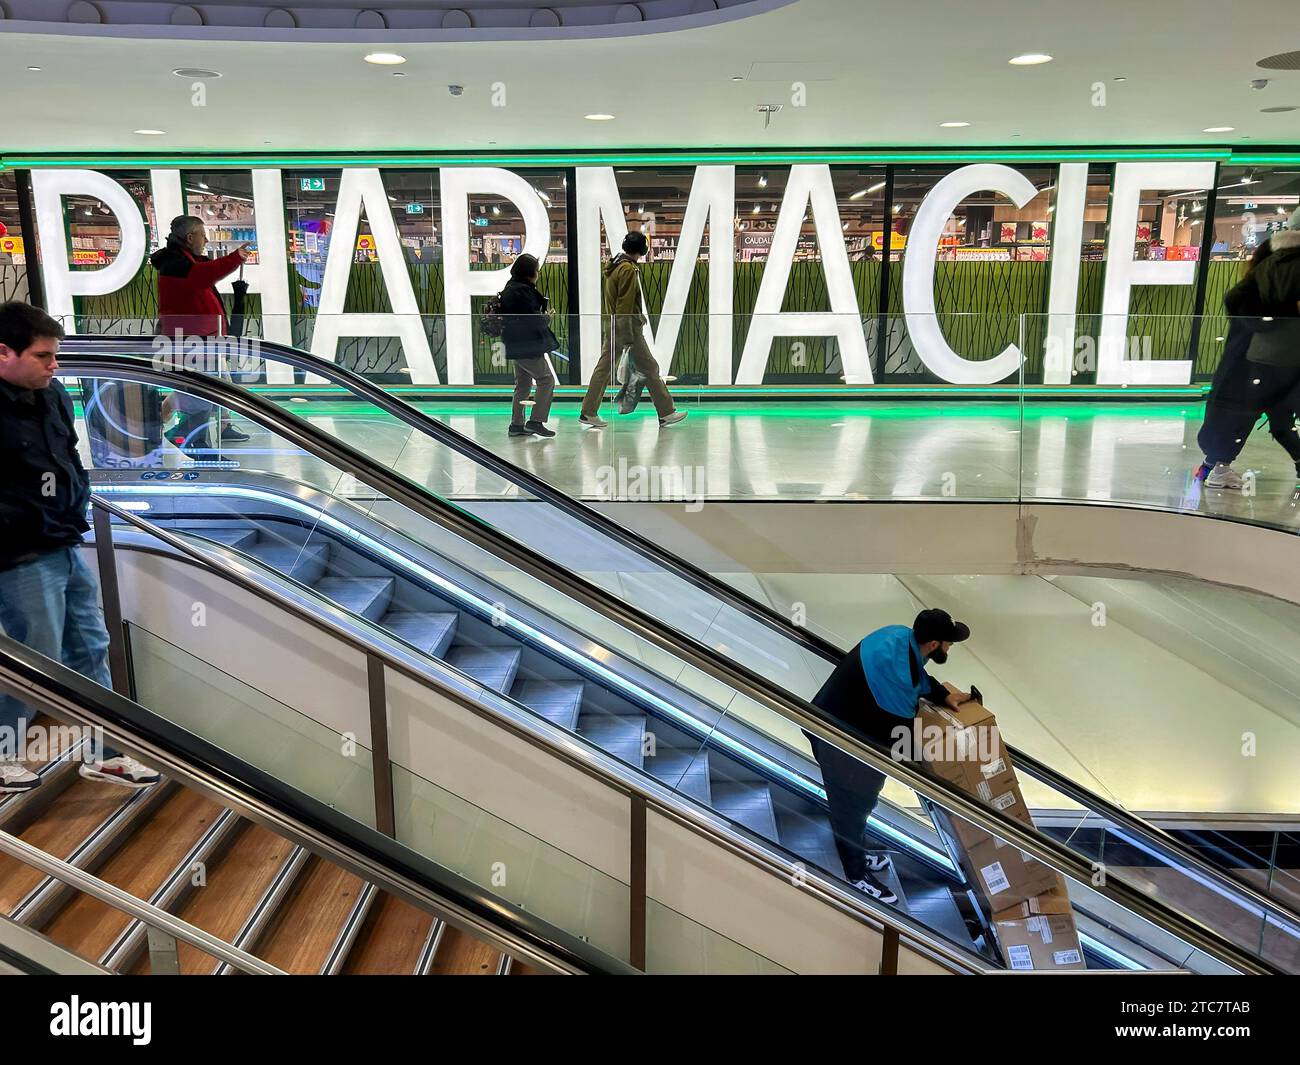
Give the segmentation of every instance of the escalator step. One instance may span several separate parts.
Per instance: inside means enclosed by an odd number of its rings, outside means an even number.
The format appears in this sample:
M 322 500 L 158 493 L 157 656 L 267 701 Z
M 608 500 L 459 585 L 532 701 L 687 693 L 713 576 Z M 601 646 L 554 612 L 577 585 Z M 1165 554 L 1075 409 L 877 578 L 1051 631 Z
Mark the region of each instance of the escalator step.
M 453 612 L 390 611 L 383 617 L 381 625 L 395 636 L 431 655 L 440 658 L 445 655 L 453 640 L 456 632 L 458 615 Z
M 386 612 L 394 590 L 395 582 L 394 578 L 344 578 L 330 577 L 321 580 L 315 584 L 315 589 L 323 596 L 351 612 L 372 621 L 378 621 Z
M 579 731 L 589 742 L 628 763 L 639 768 L 643 766 L 646 720 L 643 714 L 622 715 L 603 713 L 582 713 L 579 722 Z
M 201 526 L 192 529 L 184 529 L 211 541 L 239 550 L 247 550 L 258 542 L 259 535 L 256 529 L 248 528 L 205 528 Z
M 806 862 L 839 878 L 844 878 L 843 868 L 835 843 L 834 835 L 826 815 L 820 812 L 805 814 L 782 809 L 777 812 L 777 822 L 780 842 L 788 850 Z
M 513 682 L 522 653 L 518 647 L 495 646 L 479 647 L 467 645 L 453 647 L 445 660 L 449 664 L 483 684 L 500 692 L 507 692 Z
M 516 683 L 513 693 L 514 698 L 558 726 L 568 730 L 576 729 L 586 684 L 580 681 L 525 680 Z
M 712 783 L 713 806 L 718 812 L 748 828 L 759 835 L 774 841 L 779 839 L 770 787 L 766 784 L 755 781 L 749 782 L 726 781 Z
M 315 586 L 324 574 L 329 557 L 329 544 L 319 543 L 302 546 L 261 541 L 243 548 L 246 552 L 274 571 L 308 586 Z
M 654 757 L 646 760 L 646 766 L 655 777 L 676 790 L 706 805 L 711 805 L 711 785 L 709 771 L 709 753 L 707 749 L 687 750 L 672 748 L 662 748 L 657 751 Z

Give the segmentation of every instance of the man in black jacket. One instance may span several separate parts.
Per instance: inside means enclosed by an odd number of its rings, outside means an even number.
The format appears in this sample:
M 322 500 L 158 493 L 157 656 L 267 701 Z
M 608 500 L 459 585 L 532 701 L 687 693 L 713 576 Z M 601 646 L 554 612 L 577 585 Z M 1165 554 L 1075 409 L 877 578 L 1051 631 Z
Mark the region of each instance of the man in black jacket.
M 107 664 L 108 640 L 95 577 L 82 559 L 78 548 L 85 530 L 91 483 L 79 459 L 72 401 L 55 377 L 62 326 L 43 312 L 20 302 L 0 304 L 0 627 L 10 637 L 108 687 L 111 683 Z M 30 711 L 13 697 L 0 695 L 0 793 L 29 791 L 41 781 L 18 761 Z M 135 788 L 157 783 L 159 773 L 108 748 L 89 753 L 79 770 L 82 776 Z

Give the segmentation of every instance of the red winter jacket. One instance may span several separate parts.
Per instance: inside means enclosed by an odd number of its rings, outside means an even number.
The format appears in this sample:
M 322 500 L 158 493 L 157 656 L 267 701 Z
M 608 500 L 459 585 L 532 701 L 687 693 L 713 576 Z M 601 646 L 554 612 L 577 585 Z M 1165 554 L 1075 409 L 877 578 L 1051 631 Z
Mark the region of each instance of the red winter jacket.
M 171 335 L 180 330 L 184 335 L 211 336 L 225 334 L 226 314 L 222 300 L 215 288 L 216 283 L 235 272 L 243 261 L 239 253 L 235 252 L 214 260 L 197 257 L 179 241 L 169 238 L 167 244 L 149 259 L 158 272 L 159 318 L 159 333 Z

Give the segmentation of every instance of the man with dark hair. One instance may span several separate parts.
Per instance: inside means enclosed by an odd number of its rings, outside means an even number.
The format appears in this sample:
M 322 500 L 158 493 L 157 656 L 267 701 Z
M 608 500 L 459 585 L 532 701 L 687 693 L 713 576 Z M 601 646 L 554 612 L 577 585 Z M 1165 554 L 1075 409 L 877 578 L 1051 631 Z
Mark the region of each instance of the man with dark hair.
M 108 640 L 96 579 L 79 554 L 84 531 L 91 484 L 79 458 L 72 400 L 55 377 L 63 328 L 47 314 L 22 302 L 0 304 L 0 628 L 10 637 L 108 687 L 111 683 L 107 662 Z M 41 781 L 17 759 L 26 731 L 28 710 L 18 699 L 0 695 L 0 793 L 30 791 Z M 106 747 L 80 766 L 82 776 L 135 788 L 157 783 L 159 773 Z
M 904 726 L 910 732 L 920 699 L 955 708 L 970 699 L 969 693 L 951 691 L 924 671 L 925 662 L 945 663 L 952 644 L 969 639 L 970 629 L 939 608 L 920 611 L 911 627 L 900 625 L 887 626 L 868 634 L 842 659 L 811 702 L 851 731 L 881 747 L 892 747 L 897 727 Z M 821 769 L 836 845 L 847 879 L 860 891 L 887 904 L 898 900 L 893 891 L 872 874 L 886 868 L 890 861 L 886 854 L 867 852 L 864 831 L 886 779 L 882 773 L 819 738 L 805 732 Z
M 615 356 L 626 350 L 630 355 L 632 370 L 639 380 L 625 382 L 628 395 L 637 396 L 641 387 L 648 387 L 662 427 L 674 424 L 686 418 L 686 412 L 677 410 L 659 371 L 657 361 L 646 342 L 642 331 L 647 321 L 644 311 L 638 262 L 648 251 L 648 241 L 643 233 L 634 230 L 623 239 L 621 252 L 606 267 L 604 290 L 606 311 L 613 319 L 610 344 L 605 347 L 594 369 L 581 411 L 580 423 L 593 428 L 602 428 L 607 424 L 598 415 Z M 627 414 L 636 405 L 634 401 L 620 410 Z

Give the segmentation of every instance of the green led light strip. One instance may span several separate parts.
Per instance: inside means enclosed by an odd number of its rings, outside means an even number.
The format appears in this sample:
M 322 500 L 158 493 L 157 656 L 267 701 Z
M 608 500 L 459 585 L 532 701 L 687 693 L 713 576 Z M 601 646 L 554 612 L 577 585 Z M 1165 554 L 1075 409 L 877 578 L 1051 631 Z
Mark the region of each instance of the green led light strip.
M 532 153 L 404 152 L 359 154 L 342 152 L 261 154 L 244 152 L 203 154 L 184 152 L 169 154 L 41 154 L 0 156 L 0 168 L 82 167 L 97 169 L 156 167 L 162 168 L 241 167 L 277 168 L 383 166 L 395 167 L 458 166 L 539 167 L 543 166 L 752 164 L 761 165 L 810 163 L 1039 162 L 1134 160 L 1197 160 L 1238 161 L 1231 148 L 1193 148 L 1000 149 L 987 148 L 962 150 L 920 149 L 743 151 L 734 149 L 689 151 L 639 150 L 592 152 L 561 150 Z M 1297 162 L 1295 156 L 1272 154 L 1240 158 L 1244 162 Z
M 812 397 L 830 399 L 952 398 L 1023 397 L 1030 401 L 1042 398 L 1068 398 L 1087 399 L 1110 396 L 1171 399 L 1202 398 L 1211 386 L 1205 383 L 1186 386 L 1131 387 L 1086 385 L 1064 386 L 1030 386 L 1025 391 L 1016 386 L 910 386 L 904 385 L 838 386 L 699 386 L 674 389 L 679 398 L 724 399 L 731 397 L 756 397 L 774 400 L 789 397 Z M 433 397 L 492 397 L 513 395 L 513 385 L 382 385 L 384 390 L 395 395 L 425 395 Z M 273 397 L 290 396 L 344 396 L 352 394 L 341 386 L 323 385 L 256 385 L 252 391 Z M 556 396 L 585 396 L 584 386 L 560 385 L 555 390 Z

